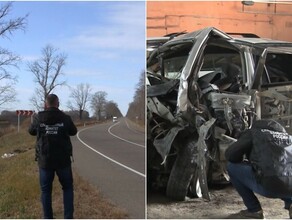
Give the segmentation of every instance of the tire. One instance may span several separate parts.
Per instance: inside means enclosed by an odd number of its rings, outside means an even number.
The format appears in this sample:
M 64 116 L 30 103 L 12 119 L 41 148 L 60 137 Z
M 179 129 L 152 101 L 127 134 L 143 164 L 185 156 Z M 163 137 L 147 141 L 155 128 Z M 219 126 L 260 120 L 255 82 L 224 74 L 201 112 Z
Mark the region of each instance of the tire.
M 188 141 L 186 145 L 182 146 L 181 147 L 179 151 L 175 162 L 172 168 L 167 185 L 166 194 L 169 198 L 179 201 L 184 201 L 188 193 L 188 189 L 190 185 L 190 183 L 196 170 L 196 163 L 195 163 L 197 155 L 197 149 L 196 142 L 193 140 L 189 141 Z
M 192 178 L 188 189 L 188 193 L 187 196 L 191 198 L 202 198 L 203 195 L 202 192 L 200 185 L 199 179 L 198 170 L 196 170 L 194 176 L 193 174 L 193 178 Z

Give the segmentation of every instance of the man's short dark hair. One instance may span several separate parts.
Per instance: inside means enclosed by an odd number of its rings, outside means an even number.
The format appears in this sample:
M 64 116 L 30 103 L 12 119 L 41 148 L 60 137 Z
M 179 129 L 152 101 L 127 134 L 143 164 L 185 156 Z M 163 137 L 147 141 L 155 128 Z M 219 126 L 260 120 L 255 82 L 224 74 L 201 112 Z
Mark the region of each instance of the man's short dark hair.
M 53 94 L 49 94 L 46 99 L 46 102 L 48 106 L 55 106 L 58 102 L 59 100 L 57 95 Z

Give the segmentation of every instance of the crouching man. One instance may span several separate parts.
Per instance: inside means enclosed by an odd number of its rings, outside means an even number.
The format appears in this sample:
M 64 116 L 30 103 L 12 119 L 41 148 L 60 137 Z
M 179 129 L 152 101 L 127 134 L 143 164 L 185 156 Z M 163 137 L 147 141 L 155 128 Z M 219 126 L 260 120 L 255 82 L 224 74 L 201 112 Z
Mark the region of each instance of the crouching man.
M 239 138 L 237 142 L 233 143 L 225 152 L 225 156 L 228 161 L 227 168 L 231 182 L 241 197 L 247 209 L 241 211 L 233 216 L 233 218 L 253 218 L 264 219 L 264 214 L 260 203 L 254 192 L 269 198 L 278 198 L 284 200 L 284 208 L 289 211 L 289 217 L 292 218 L 292 144 L 291 137 L 286 131 L 278 122 L 271 120 L 259 120 L 254 123 L 251 129 L 244 131 Z

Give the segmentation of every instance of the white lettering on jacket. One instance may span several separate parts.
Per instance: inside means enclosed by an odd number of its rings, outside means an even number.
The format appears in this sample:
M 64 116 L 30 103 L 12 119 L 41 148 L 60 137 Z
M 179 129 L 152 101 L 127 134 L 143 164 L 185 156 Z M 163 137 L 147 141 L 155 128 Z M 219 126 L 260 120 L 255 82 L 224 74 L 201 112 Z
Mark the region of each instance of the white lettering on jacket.
M 45 128 L 46 133 L 44 134 L 57 135 L 58 133 L 58 131 L 60 127 L 64 127 L 64 123 L 57 123 L 53 125 L 47 125 L 43 123 L 41 123 L 40 126 L 41 128 Z
M 283 144 L 288 145 L 286 144 L 291 144 L 291 137 L 288 133 L 282 132 L 273 131 L 266 129 L 261 129 L 262 132 L 267 132 L 272 135 L 273 139 L 280 144 L 282 143 Z

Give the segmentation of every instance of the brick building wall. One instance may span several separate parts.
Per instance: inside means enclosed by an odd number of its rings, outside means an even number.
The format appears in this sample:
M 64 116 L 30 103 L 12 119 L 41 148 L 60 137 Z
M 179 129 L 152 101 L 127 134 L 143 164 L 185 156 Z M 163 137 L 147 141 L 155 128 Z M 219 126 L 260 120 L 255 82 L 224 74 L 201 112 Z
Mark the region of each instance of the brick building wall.
M 147 37 L 162 36 L 171 33 L 185 31 L 189 32 L 209 26 L 215 27 L 226 32 L 254 33 L 261 37 L 281 40 L 292 41 L 292 2 L 288 1 L 280 3 L 263 3 L 257 2 L 250 6 L 243 5 L 240 1 L 172 1 L 168 2 L 164 1 L 147 1 Z

